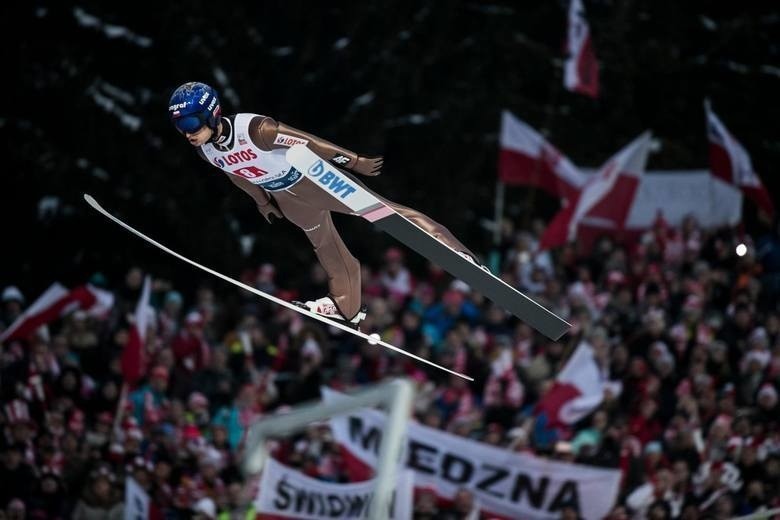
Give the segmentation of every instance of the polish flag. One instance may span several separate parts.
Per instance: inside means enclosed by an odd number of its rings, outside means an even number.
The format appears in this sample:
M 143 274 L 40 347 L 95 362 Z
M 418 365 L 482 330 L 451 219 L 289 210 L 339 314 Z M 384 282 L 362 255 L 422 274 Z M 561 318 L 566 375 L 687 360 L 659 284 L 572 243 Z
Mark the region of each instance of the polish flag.
M 535 411 L 536 415 L 545 414 L 551 427 L 573 424 L 588 415 L 603 401 L 604 391 L 609 383 L 603 378 L 594 356 L 593 347 L 583 340 L 579 345 L 553 383 L 552 387 L 545 393 L 537 404 Z
M 129 336 L 121 357 L 121 368 L 124 380 L 132 389 L 145 372 L 145 349 L 147 332 L 149 324 L 149 319 L 154 311 L 150 305 L 151 280 L 147 274 L 144 281 L 141 293 L 135 310 L 133 323 L 131 324 Z
M 23 313 L 19 318 L 0 334 L 0 343 L 17 339 L 25 339 L 34 333 L 38 328 L 70 313 L 76 310 L 82 310 L 93 316 L 100 318 L 105 317 L 112 307 L 114 300 L 113 294 L 107 291 L 99 289 L 89 284 L 69 290 L 56 281 L 31 305 Z
M 713 175 L 738 188 L 772 219 L 774 216 L 774 206 L 769 193 L 754 170 L 750 156 L 740 142 L 734 137 L 711 109 L 709 101 L 705 99 L 705 108 L 707 123 L 707 134 L 709 142 L 709 151 L 710 167 Z
M 567 37 L 566 48 L 567 56 L 564 66 L 564 85 L 566 89 L 596 98 L 599 92 L 599 78 L 598 63 L 593 48 L 589 26 L 585 17 L 585 12 L 581 0 L 571 0 L 569 8 Z
M 641 135 L 611 158 L 587 183 L 573 202 L 559 211 L 545 230 L 541 238 L 540 247 L 544 249 L 560 246 L 571 240 L 582 237 L 583 231 L 589 231 L 602 233 L 608 230 L 619 231 L 623 229 L 644 172 L 652 134 L 648 131 Z
M 503 110 L 501 120 L 499 165 L 499 177 L 502 182 L 511 185 L 526 185 L 540 188 L 555 196 L 565 199 L 572 199 L 585 183 L 585 178 L 573 163 L 531 127 L 514 116 L 511 112 Z

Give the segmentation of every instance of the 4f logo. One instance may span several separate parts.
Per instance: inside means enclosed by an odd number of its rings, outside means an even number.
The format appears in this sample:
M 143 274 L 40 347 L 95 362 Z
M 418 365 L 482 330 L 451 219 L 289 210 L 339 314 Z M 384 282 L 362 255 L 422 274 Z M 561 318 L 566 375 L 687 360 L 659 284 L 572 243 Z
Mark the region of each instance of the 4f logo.
M 335 164 L 343 165 L 349 162 L 350 160 L 349 158 L 343 155 L 336 155 L 332 160 L 332 162 L 337 163 Z

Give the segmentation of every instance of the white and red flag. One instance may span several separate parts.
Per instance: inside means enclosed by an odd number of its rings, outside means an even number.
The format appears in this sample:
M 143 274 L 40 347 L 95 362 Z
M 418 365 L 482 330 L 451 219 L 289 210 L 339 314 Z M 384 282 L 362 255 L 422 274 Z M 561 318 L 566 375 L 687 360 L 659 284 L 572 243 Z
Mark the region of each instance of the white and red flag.
M 93 316 L 103 317 L 109 312 L 113 305 L 114 297 L 112 293 L 97 288 L 89 284 L 69 290 L 56 281 L 34 302 L 25 310 L 19 318 L 0 334 L 0 342 L 27 338 L 31 335 L 40 327 L 47 324 L 76 310 L 82 310 Z
M 149 327 L 149 320 L 154 310 L 150 305 L 151 280 L 147 274 L 144 281 L 141 293 L 135 311 L 128 338 L 121 357 L 121 368 L 124 380 L 130 387 L 134 387 L 138 380 L 142 378 L 145 372 L 145 349 L 147 332 Z
M 742 145 L 728 130 L 722 122 L 712 110 L 709 101 L 705 101 L 706 122 L 709 144 L 709 151 L 710 167 L 713 175 L 738 188 L 772 219 L 775 211 L 770 194 L 753 168 L 750 156 Z
M 569 6 L 566 48 L 567 56 L 564 66 L 564 85 L 566 89 L 596 98 L 599 93 L 599 75 L 598 64 L 593 47 L 589 26 L 585 16 L 585 12 L 581 0 L 571 0 Z
M 499 179 L 507 185 L 524 185 L 538 187 L 555 196 L 570 200 L 576 195 L 585 183 L 586 179 L 573 163 L 548 142 L 535 130 L 508 111 L 503 110 L 501 121 L 499 163 Z
M 551 388 L 545 393 L 537 404 L 536 415 L 545 414 L 550 426 L 569 425 L 578 421 L 590 413 L 602 402 L 605 389 L 608 383 L 601 373 L 594 356 L 593 348 L 587 342 L 582 341 L 556 378 Z
M 607 161 L 596 175 L 589 179 L 573 203 L 566 206 L 555 216 L 543 233 L 540 243 L 542 249 L 560 246 L 576 238 L 581 239 L 586 232 L 590 234 L 619 231 L 623 229 L 645 169 L 652 134 L 648 131 L 641 135 Z

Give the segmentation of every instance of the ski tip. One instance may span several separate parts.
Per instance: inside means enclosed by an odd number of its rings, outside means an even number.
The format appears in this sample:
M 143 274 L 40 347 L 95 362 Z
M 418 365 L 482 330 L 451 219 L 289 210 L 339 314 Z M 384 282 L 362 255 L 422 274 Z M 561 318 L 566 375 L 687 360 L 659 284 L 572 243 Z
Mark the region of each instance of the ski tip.
M 90 195 L 84 192 L 83 197 L 86 202 L 93 207 L 97 208 L 99 205 L 95 199 Z

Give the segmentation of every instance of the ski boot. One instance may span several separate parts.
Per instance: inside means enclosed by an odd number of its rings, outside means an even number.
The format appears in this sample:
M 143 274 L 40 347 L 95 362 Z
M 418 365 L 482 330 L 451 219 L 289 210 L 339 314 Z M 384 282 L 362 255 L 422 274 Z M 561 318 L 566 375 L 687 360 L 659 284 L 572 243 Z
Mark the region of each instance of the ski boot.
M 361 321 L 365 319 L 367 312 L 367 307 L 363 304 L 356 315 L 350 319 L 346 319 L 341 313 L 336 305 L 329 296 L 325 296 L 316 300 L 303 302 L 297 301 L 291 302 L 298 306 L 306 309 L 325 318 L 341 322 L 359 331 L 359 325 Z

